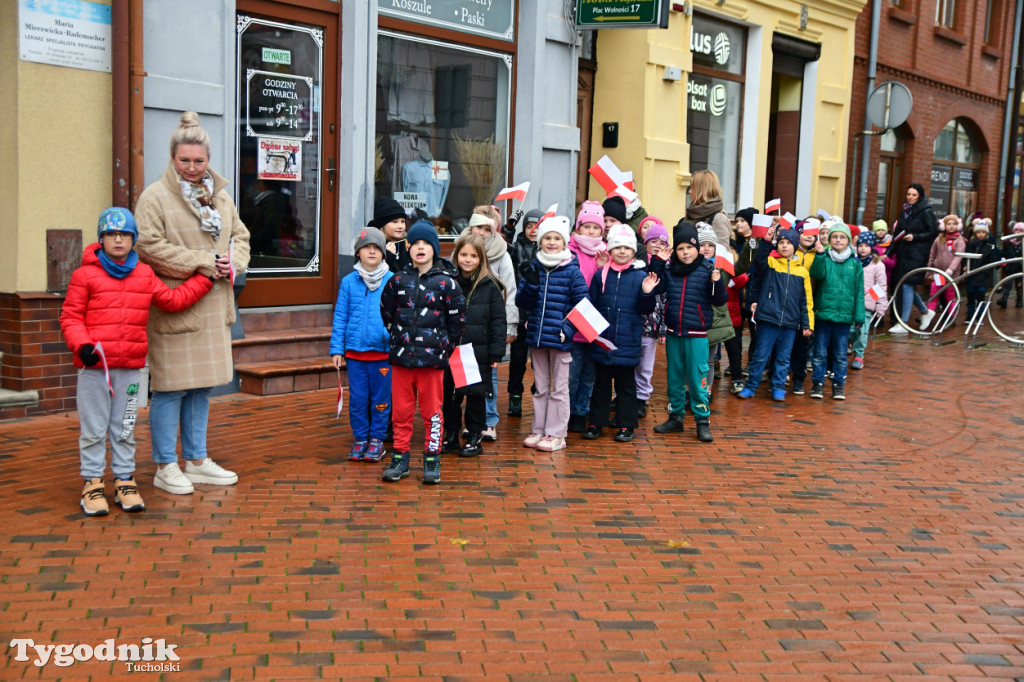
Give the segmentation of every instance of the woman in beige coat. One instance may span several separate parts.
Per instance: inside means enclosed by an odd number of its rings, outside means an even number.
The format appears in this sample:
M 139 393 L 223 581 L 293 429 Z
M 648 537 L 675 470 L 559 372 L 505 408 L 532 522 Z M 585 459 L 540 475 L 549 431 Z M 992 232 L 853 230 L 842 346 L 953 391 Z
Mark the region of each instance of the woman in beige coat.
M 731 243 L 732 233 L 732 225 L 724 210 L 723 197 L 723 191 L 717 174 L 713 170 L 706 169 L 693 172 L 688 193 L 691 204 L 686 210 L 686 219 L 693 223 L 704 222 L 709 223 L 714 231 L 717 243 L 726 245 Z
M 142 261 L 150 265 L 165 283 L 174 288 L 197 271 L 217 280 L 212 291 L 192 307 L 180 313 L 168 313 L 152 307 L 148 326 L 149 342 L 148 359 L 153 390 L 150 414 L 153 459 L 159 465 L 153 485 L 173 494 L 192 494 L 194 483 L 230 485 L 238 481 L 237 475 L 220 467 L 207 456 L 206 441 L 210 388 L 230 382 L 233 374 L 230 329 L 235 313 L 230 271 L 244 272 L 249 262 L 249 232 L 239 218 L 223 177 L 209 169 L 210 140 L 194 112 L 186 112 L 170 141 L 171 162 L 161 179 L 144 190 L 135 209 L 139 232 L 137 250 Z M 186 468 L 183 473 L 178 465 L 176 451 L 179 426 Z

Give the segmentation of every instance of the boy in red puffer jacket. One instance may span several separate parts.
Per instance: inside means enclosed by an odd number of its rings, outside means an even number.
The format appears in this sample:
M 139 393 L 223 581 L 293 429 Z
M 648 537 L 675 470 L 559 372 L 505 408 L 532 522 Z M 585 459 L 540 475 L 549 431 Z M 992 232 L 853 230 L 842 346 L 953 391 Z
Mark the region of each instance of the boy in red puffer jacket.
M 134 248 L 138 233 L 134 217 L 125 208 L 108 208 L 100 214 L 98 232 L 99 243 L 85 248 L 81 267 L 72 274 L 60 319 L 61 329 L 79 370 L 76 397 L 80 421 L 80 470 L 85 482 L 80 504 L 86 516 L 105 516 L 109 511 L 102 477 L 106 466 L 106 436 L 110 437 L 116 501 L 127 512 L 143 511 L 145 507 L 134 480 L 135 450 L 134 429 L 137 411 L 140 370 L 145 365 L 148 348 L 146 331 L 151 303 L 168 312 L 179 312 L 193 305 L 212 289 L 213 278 L 197 274 L 175 289 L 168 288 L 146 264 L 140 263 Z

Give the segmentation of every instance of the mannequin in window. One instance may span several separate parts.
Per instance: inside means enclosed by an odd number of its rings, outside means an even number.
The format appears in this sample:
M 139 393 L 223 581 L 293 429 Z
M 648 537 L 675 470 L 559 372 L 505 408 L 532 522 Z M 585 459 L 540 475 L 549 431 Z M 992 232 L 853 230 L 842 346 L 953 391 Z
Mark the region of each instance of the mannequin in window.
M 407 193 L 421 193 L 425 196 L 427 205 L 426 209 L 429 217 L 437 217 L 440 213 L 446 200 L 450 182 L 449 178 L 437 178 L 436 167 L 431 151 L 427 145 L 423 143 L 417 158 L 406 163 L 402 169 L 402 181 L 403 191 Z

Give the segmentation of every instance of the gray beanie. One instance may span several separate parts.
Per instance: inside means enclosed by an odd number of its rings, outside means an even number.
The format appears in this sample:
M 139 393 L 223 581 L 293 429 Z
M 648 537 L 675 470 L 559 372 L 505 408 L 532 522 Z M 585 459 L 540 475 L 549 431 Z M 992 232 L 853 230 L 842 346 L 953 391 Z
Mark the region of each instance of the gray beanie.
M 367 226 L 361 230 L 358 234 L 355 242 L 353 254 L 357 254 L 360 249 L 368 245 L 376 245 L 383 253 L 386 248 L 386 240 L 382 231 L 375 227 Z

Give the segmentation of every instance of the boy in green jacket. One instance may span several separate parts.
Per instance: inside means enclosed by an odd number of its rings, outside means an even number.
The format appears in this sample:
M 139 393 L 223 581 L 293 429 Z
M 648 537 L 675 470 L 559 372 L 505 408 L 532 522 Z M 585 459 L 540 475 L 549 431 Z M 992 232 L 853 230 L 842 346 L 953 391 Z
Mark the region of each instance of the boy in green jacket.
M 829 246 L 828 250 L 819 242 L 816 247 L 817 256 L 811 265 L 809 273 L 812 280 L 819 281 L 814 297 L 815 327 L 811 399 L 823 399 L 826 368 L 830 366 L 834 373 L 832 381 L 832 396 L 834 400 L 845 400 L 844 386 L 847 375 L 847 349 L 851 325 L 859 329 L 864 323 L 863 286 L 863 268 L 850 247 L 851 235 L 849 227 L 840 223 L 832 228 L 828 238 Z

